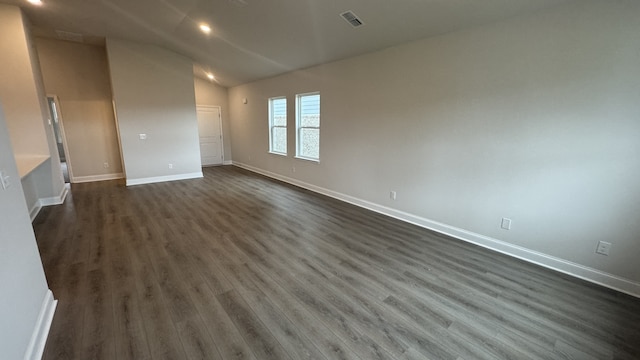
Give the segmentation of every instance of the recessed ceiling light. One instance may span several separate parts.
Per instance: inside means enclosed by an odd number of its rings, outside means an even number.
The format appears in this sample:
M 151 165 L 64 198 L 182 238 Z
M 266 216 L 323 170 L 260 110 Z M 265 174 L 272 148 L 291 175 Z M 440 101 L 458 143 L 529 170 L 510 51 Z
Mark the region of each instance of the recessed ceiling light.
M 209 80 L 214 80 L 215 78 L 215 76 L 211 73 L 206 73 L 207 78 L 211 79 Z
M 41 5 L 43 4 L 41 0 L 26 0 L 30 3 L 34 5 Z
M 201 24 L 199 27 L 201 31 L 205 33 L 205 34 L 209 34 L 211 31 L 211 29 L 209 25 L 205 24 Z

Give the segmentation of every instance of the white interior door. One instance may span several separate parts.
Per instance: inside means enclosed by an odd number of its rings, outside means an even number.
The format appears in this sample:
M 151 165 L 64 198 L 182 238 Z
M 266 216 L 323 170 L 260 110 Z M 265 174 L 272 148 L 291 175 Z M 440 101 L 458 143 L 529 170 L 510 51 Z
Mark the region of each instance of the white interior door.
M 197 106 L 197 117 L 198 121 L 201 159 L 202 166 L 219 165 L 223 163 L 223 149 L 220 108 L 218 107 L 213 107 Z

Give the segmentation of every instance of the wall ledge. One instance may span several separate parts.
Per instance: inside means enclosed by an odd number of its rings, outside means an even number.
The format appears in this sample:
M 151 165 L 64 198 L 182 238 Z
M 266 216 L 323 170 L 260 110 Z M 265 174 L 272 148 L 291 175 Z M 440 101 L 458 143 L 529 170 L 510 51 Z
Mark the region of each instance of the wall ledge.
M 198 172 L 173 175 L 153 177 L 142 178 L 132 179 L 126 179 L 126 186 L 130 186 L 162 182 L 200 178 L 204 177 L 202 171 Z
M 19 175 L 21 179 L 23 179 L 35 170 L 41 165 L 51 158 L 49 155 L 16 155 L 15 159 L 18 170 Z
M 25 353 L 24 360 L 41 360 L 46 343 L 46 342 L 57 305 L 58 301 L 54 299 L 53 294 L 51 290 L 47 290 L 35 325 L 33 333 Z
M 232 165 L 260 174 L 358 206 L 388 216 L 467 242 L 544 267 L 633 296 L 640 298 L 640 283 L 589 267 L 516 245 L 442 223 L 394 209 L 344 194 L 252 166 L 234 161 Z

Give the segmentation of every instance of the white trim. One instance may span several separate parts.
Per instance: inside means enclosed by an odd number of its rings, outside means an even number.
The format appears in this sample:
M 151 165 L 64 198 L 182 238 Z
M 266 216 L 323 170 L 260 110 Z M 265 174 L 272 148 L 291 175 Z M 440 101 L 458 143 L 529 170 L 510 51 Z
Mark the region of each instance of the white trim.
M 289 156 L 287 154 L 287 153 L 276 152 L 274 151 L 269 150 L 268 153 L 269 154 L 285 157 Z
M 40 360 L 42 357 L 48 335 L 58 301 L 54 299 L 51 289 L 47 291 L 43 300 L 40 312 L 37 319 L 33 333 L 25 353 L 24 360 Z
M 225 160 L 224 162 L 223 160 L 223 165 L 231 165 L 233 164 L 232 160 Z
M 65 184 L 62 189 L 60 194 L 57 196 L 45 198 L 41 198 L 40 197 L 39 202 L 41 206 L 47 206 L 63 204 L 65 200 L 69 190 L 70 186 L 69 184 Z
M 111 180 L 121 179 L 124 178 L 124 173 L 113 173 L 109 174 L 96 175 L 86 176 L 75 176 L 72 182 L 75 183 L 80 183 L 93 182 Z
M 48 98 L 54 98 L 53 99 L 55 105 L 56 115 L 59 121 L 58 123 L 63 145 L 63 149 L 65 153 L 65 161 L 67 165 L 67 171 L 69 176 L 69 180 L 73 183 L 74 178 L 70 154 L 66 138 L 66 134 L 64 128 L 61 106 L 58 96 L 54 94 L 49 94 L 45 96 Z M 57 139 L 55 139 L 55 132 L 53 128 L 53 118 L 50 125 L 52 128 L 54 136 L 54 141 L 56 144 L 56 152 L 57 150 Z M 47 107 L 49 107 L 48 99 L 47 100 Z
M 39 200 L 36 200 L 30 210 L 29 208 L 29 213 L 31 220 L 31 222 L 33 222 L 39 213 L 42 208 L 42 207 Z
M 173 181 L 191 179 L 204 177 L 202 171 L 198 172 L 182 174 L 152 177 L 133 179 L 126 179 L 126 186 L 129 186 L 147 184 L 161 182 Z
M 314 163 L 318 163 L 321 161 L 318 159 L 310 158 L 296 155 L 294 158 L 298 160 L 308 161 Z
M 43 206 L 59 205 L 64 203 L 65 200 L 70 188 L 70 184 L 65 184 L 62 189 L 60 194 L 57 196 L 45 198 L 40 198 L 34 203 L 33 207 L 29 210 L 31 221 L 33 222 L 39 213 Z
M 539 252 L 449 225 L 377 204 L 351 196 L 330 190 L 314 185 L 238 162 L 233 162 L 233 165 L 288 183 L 379 213 L 428 229 L 492 250 L 563 273 L 606 287 L 640 298 L 640 283 L 589 267 Z
M 126 179 L 126 168 L 124 159 L 123 154 L 119 124 L 118 120 L 116 103 L 115 98 L 112 97 L 112 105 L 114 117 L 114 122 L 116 130 L 118 145 L 119 155 L 124 176 Z

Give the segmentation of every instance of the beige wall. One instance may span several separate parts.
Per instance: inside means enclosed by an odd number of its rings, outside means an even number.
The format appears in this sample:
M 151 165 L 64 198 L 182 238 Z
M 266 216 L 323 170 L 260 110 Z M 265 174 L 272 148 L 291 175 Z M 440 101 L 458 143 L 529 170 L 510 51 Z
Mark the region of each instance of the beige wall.
M 24 184 L 28 186 L 25 196 L 28 208 L 38 210 L 42 204 L 50 204 L 62 201 L 65 191 L 59 159 L 53 135 L 53 128 L 49 125 L 42 77 L 38 60 L 29 29 L 29 25 L 17 6 L 0 5 L 0 32 L 3 36 L 0 46 L 0 100 L 5 106 L 6 122 L 11 140 L 13 152 L 18 160 L 34 157 L 48 157 L 43 164 L 33 170 L 29 175 L 30 179 Z
M 49 155 L 45 130 L 42 123 L 42 114 L 31 61 L 29 55 L 29 45 L 27 41 L 28 37 L 25 31 L 26 24 L 18 7 L 0 4 L 0 32 L 2 39 L 0 46 L 0 96 L 4 104 L 8 127 L 11 137 L 13 148 L 16 154 Z
M 195 98 L 197 106 L 220 106 L 221 110 L 224 145 L 224 161 L 231 160 L 231 142 L 230 125 L 228 107 L 228 89 L 206 80 L 194 76 Z
M 187 58 L 159 47 L 114 39 L 107 39 L 107 50 L 113 94 L 116 106 L 116 114 L 121 143 L 121 148 L 128 185 L 142 183 L 190 178 L 202 176 L 196 113 L 192 62 Z M 139 140 L 139 134 L 147 134 L 147 140 Z
M 605 2 L 580 1 L 543 13 L 414 42 L 373 53 L 229 89 L 233 160 L 312 187 L 392 215 L 595 281 L 640 294 L 640 243 L 637 238 L 640 233 L 640 100 L 640 2 L 628 1 Z M 267 98 L 286 95 L 291 105 L 296 93 L 321 91 L 321 163 L 293 159 L 295 115 L 289 110 L 289 157 L 268 154 Z M 594 254 L 599 239 L 613 242 L 610 256 Z M 513 219 L 511 231 L 500 228 L 501 217 Z M 390 200 L 389 191 L 397 191 L 397 201 Z
M 57 95 L 59 100 L 72 169 L 73 181 L 83 181 L 87 179 L 112 178 L 122 173 L 122 166 L 111 97 L 111 91 L 105 47 L 81 44 L 50 39 L 36 38 L 36 45 L 44 79 L 45 88 L 48 95 Z M 103 163 L 108 163 L 109 167 L 105 168 Z

